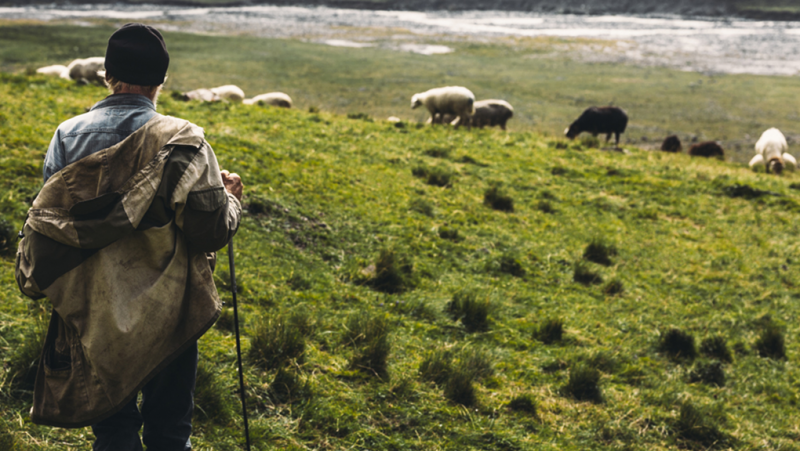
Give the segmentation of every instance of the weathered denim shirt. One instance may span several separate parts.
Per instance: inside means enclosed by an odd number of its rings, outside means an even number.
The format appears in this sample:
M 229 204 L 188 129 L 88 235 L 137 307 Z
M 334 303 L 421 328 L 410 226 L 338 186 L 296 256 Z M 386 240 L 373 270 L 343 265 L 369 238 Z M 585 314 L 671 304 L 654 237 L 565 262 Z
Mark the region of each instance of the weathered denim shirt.
M 51 176 L 65 167 L 91 154 L 118 144 L 140 128 L 157 114 L 154 103 L 145 96 L 137 94 L 115 94 L 108 97 L 94 105 L 89 112 L 75 117 L 64 122 L 57 129 L 50 143 L 44 162 L 44 181 L 48 180 Z

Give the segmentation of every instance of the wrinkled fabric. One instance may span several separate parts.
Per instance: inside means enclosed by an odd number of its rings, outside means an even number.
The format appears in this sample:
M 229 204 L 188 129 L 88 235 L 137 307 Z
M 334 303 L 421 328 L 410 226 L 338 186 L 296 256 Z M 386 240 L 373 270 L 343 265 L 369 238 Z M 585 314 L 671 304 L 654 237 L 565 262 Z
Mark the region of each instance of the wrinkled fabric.
M 29 211 L 18 252 L 16 277 L 22 293 L 34 298 L 48 297 L 54 310 L 36 380 L 31 418 L 35 423 L 63 427 L 82 427 L 98 422 L 119 410 L 155 375 L 201 336 L 216 321 L 220 306 L 207 255 L 192 242 L 203 239 L 203 235 L 195 233 L 191 241 L 183 229 L 208 227 L 186 222 L 187 215 L 212 215 L 220 225 L 210 230 L 209 240 L 219 242 L 235 233 L 241 216 L 240 202 L 224 190 L 217 161 L 200 128 L 184 120 L 158 115 L 118 144 L 85 157 L 65 167 L 48 179 Z M 189 204 L 196 198 L 203 198 L 199 212 Z

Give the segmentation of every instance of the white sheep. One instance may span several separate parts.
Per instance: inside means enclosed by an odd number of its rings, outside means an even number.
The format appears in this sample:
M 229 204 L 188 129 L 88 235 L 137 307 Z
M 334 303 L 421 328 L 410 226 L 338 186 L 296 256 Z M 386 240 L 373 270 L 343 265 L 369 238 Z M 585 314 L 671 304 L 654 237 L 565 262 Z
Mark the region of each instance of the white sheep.
M 210 90 L 202 88 L 187 92 L 182 94 L 182 99 L 186 101 L 195 100 L 206 102 L 211 102 L 222 101 L 221 97 Z
M 94 82 L 103 86 L 105 73 L 104 70 L 104 57 L 90 57 L 92 58 L 78 59 L 74 60 L 67 66 L 67 70 L 62 73 L 61 77 L 84 83 L 89 83 Z
M 209 90 L 224 100 L 237 103 L 241 103 L 245 99 L 245 95 L 242 89 L 234 85 L 224 85 L 216 88 L 212 88 Z
M 49 66 L 43 67 L 36 69 L 36 73 L 45 75 L 56 76 L 61 76 L 67 71 L 67 67 L 63 65 L 53 65 Z
M 261 105 L 268 105 L 285 108 L 292 108 L 293 104 L 291 97 L 285 93 L 279 92 L 270 92 L 272 93 L 267 93 L 256 96 L 251 99 L 244 99 L 243 104 L 252 105 L 256 104 Z
M 427 108 L 431 115 L 427 123 L 433 123 L 437 121 L 437 115 L 451 114 L 457 116 L 450 124 L 457 127 L 461 123 L 468 124 L 468 120 L 469 116 L 475 113 L 475 96 L 471 91 L 464 87 L 452 86 L 435 88 L 422 93 L 413 94 L 411 101 L 411 108 L 414 109 L 423 105 Z
M 797 167 L 797 161 L 792 155 L 788 153 L 788 144 L 783 134 L 776 128 L 770 128 L 763 133 L 755 145 L 755 150 L 756 154 L 749 163 L 750 168 L 754 169 L 759 165 L 764 165 L 768 173 L 780 174 L 784 169 L 793 170 Z

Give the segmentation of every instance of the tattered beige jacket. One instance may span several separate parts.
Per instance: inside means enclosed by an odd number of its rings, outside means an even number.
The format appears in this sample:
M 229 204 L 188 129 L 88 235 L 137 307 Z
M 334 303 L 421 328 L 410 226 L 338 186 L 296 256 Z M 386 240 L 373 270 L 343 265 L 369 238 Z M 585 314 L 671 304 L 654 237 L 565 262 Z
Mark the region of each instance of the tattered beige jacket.
M 217 161 L 200 128 L 186 121 L 159 115 L 119 144 L 98 152 L 69 165 L 48 180 L 29 211 L 17 257 L 17 281 L 23 293 L 34 298 L 46 296 L 53 305 L 53 313 L 37 375 L 31 417 L 35 423 L 63 427 L 81 427 L 95 423 L 111 415 L 137 395 L 144 384 L 210 328 L 218 316 L 220 304 L 205 251 L 220 249 L 237 230 L 242 209 L 236 199 L 224 191 Z

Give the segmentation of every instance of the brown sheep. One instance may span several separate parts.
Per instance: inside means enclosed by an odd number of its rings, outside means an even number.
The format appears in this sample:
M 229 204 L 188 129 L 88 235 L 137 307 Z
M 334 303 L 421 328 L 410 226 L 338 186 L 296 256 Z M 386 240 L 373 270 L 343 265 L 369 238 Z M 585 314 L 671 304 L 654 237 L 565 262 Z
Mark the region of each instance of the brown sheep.
M 688 152 L 689 156 L 716 157 L 721 159 L 724 158 L 724 151 L 722 147 L 716 142 L 712 141 L 707 141 L 695 144 L 691 146 Z
M 681 152 L 682 148 L 681 142 L 677 135 L 671 135 L 666 137 L 662 143 L 660 150 L 663 151 L 676 153 Z

